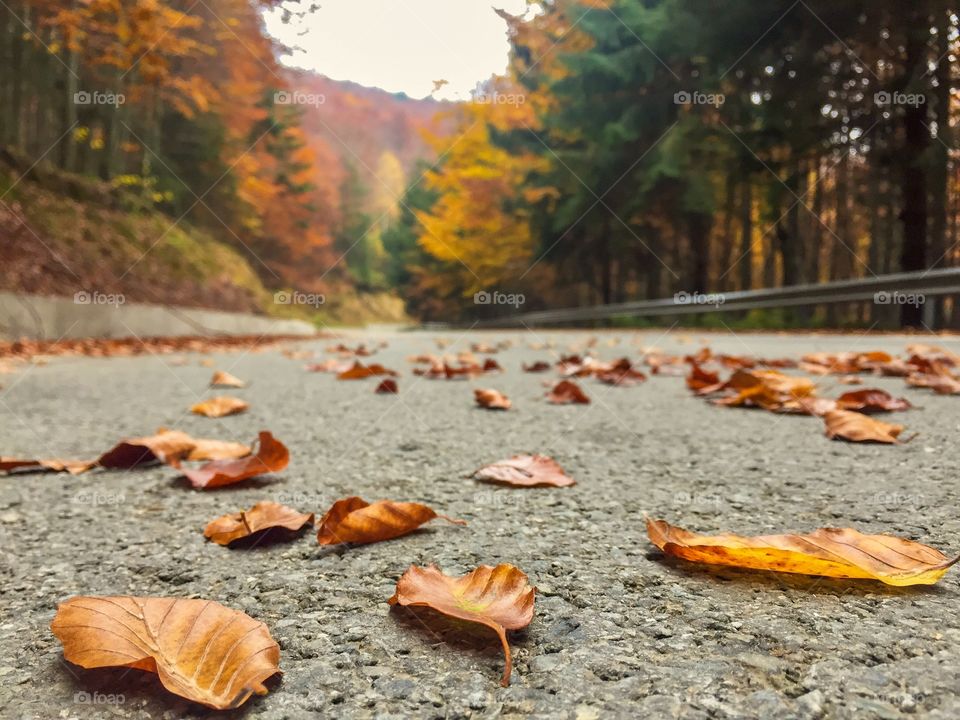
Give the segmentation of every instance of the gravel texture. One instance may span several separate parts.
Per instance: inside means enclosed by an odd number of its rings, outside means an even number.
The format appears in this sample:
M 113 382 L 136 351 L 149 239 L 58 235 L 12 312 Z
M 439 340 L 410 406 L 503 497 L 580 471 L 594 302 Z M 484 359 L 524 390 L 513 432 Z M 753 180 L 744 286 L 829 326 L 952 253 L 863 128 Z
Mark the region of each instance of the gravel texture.
M 918 438 L 900 447 L 829 442 L 818 419 L 714 407 L 690 395 L 680 377 L 655 377 L 640 386 L 619 389 L 584 380 L 590 406 L 550 406 L 542 400 L 544 376 L 520 372 L 521 363 L 556 357 L 527 344 L 555 340 L 558 352 L 590 336 L 585 332 L 443 333 L 455 346 L 512 338 L 515 346 L 495 356 L 507 372 L 475 381 L 434 381 L 412 377 L 407 355 L 437 351 L 434 333 L 384 333 L 349 338 L 390 342 L 372 359 L 401 371 L 399 396 L 374 395 L 375 379 L 344 383 L 327 374 L 312 374 L 277 350 L 214 355 L 215 366 L 252 382 L 246 390 L 210 391 L 206 386 L 214 368 L 199 365 L 200 356 L 98 359 L 58 359 L 0 378 L 0 428 L 4 455 L 86 458 L 112 446 L 118 439 L 172 426 L 202 437 L 247 440 L 267 428 L 290 447 L 293 462 L 280 475 L 217 491 L 192 491 L 169 467 L 71 476 L 50 474 L 0 478 L 0 716 L 12 718 L 374 717 L 725 718 L 960 718 L 960 622 L 956 568 L 934 587 L 894 588 L 867 581 L 841 581 L 684 565 L 665 559 L 645 538 L 644 512 L 699 532 L 774 533 L 837 526 L 898 534 L 953 553 L 960 551 L 958 492 L 960 400 L 908 388 L 898 378 L 866 381 L 912 400 L 919 408 L 896 416 Z M 282 681 L 235 713 L 213 713 L 167 693 L 152 674 L 116 669 L 86 671 L 66 663 L 49 628 L 57 603 L 76 594 L 177 596 L 210 598 L 263 620 L 281 646 Z M 267 498 L 320 514 L 337 498 L 350 495 L 419 501 L 470 523 L 464 528 L 437 521 L 404 539 L 348 549 L 319 547 L 310 531 L 294 541 L 235 551 L 209 543 L 201 533 L 208 520 Z M 538 586 L 534 621 L 512 637 L 515 664 L 511 688 L 499 688 L 502 654 L 494 634 L 386 605 L 398 577 L 411 563 L 432 563 L 458 575 L 480 564 L 514 563 Z M 641 344 L 689 353 L 707 341 L 716 351 L 795 357 L 812 350 L 904 350 L 906 337 L 640 333 L 598 333 L 597 353 L 605 359 L 637 354 Z M 465 476 L 475 468 L 521 451 L 552 454 L 579 483 L 573 488 L 520 490 L 479 484 Z M 214 420 L 188 414 L 189 405 L 219 391 L 250 401 L 247 414 Z M 506 392 L 515 405 L 508 413 L 475 409 L 472 388 L 487 386 Z M 306 343 L 322 361 L 327 341 Z M 826 379 L 823 395 L 849 389 Z

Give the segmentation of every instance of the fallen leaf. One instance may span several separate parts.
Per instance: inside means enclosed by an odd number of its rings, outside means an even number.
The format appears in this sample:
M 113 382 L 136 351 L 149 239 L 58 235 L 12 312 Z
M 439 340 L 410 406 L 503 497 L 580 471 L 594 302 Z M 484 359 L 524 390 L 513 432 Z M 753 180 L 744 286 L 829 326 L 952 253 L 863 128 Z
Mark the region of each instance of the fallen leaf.
M 344 361 L 330 358 L 322 363 L 314 363 L 306 366 L 306 370 L 310 372 L 327 372 L 339 374 L 346 371 L 350 370 L 354 364 L 348 361 Z
M 342 380 L 352 380 L 363 379 L 374 376 L 386 375 L 395 377 L 399 374 L 376 363 L 366 366 L 357 361 L 350 368 L 343 371 L 337 375 L 337 379 Z
M 289 463 L 289 450 L 268 431 L 260 431 L 259 436 L 259 447 L 256 454 L 244 458 L 228 460 L 214 460 L 197 469 L 184 469 L 183 473 L 195 488 L 203 489 L 212 488 L 233 484 L 262 474 L 278 472 L 284 469 Z
M 508 410 L 511 406 L 511 401 L 504 395 L 497 390 L 489 389 L 474 389 L 476 403 L 482 408 L 496 410 Z
M 850 385 L 859 385 L 863 383 L 863 380 L 859 377 L 855 375 L 844 375 L 836 378 L 837 382 L 841 384 Z
M 186 458 L 197 445 L 197 441 L 186 433 L 180 431 L 160 429 L 155 435 L 124 440 L 98 458 L 97 463 L 101 467 L 113 469 L 130 469 L 144 464 L 161 463 L 177 466 L 181 460 Z
M 579 386 L 575 382 L 568 380 L 562 380 L 555 385 L 550 391 L 547 396 L 547 401 L 554 404 L 586 404 L 590 403 L 590 399 Z
M 196 414 L 202 415 L 211 418 L 217 418 L 242 413 L 246 411 L 249 407 L 248 403 L 241 399 L 230 396 L 216 396 L 196 404 L 191 407 L 191 411 Z
M 96 461 L 65 460 L 59 459 L 21 459 L 0 457 L 0 471 L 6 472 L 27 471 L 35 471 L 39 470 L 57 472 L 68 472 L 73 475 L 82 473 L 94 466 Z
M 502 368 L 496 360 L 492 358 L 487 358 L 484 362 L 482 368 L 482 372 L 486 373 L 491 372 L 501 372 L 504 370 Z
M 652 520 L 647 518 L 647 531 L 651 542 L 667 554 L 691 561 L 754 569 L 843 578 L 875 579 L 890 585 L 934 584 L 959 558 L 951 560 L 937 550 L 915 542 L 888 535 L 864 535 L 853 529 L 821 528 L 807 535 L 777 535 L 746 537 L 734 535 L 702 536 L 671 525 L 662 520 Z
M 689 389 L 698 392 L 708 393 L 718 389 L 721 385 L 718 373 L 704 370 L 698 363 L 694 362 L 691 365 L 691 372 L 686 378 L 686 384 Z
M 539 373 L 549 371 L 551 367 L 549 363 L 542 361 L 538 361 L 528 365 L 523 363 L 522 368 L 524 372 L 535 373 Z
M 222 516 L 210 522 L 203 531 L 205 537 L 220 545 L 228 545 L 235 541 L 272 528 L 283 528 L 290 531 L 298 531 L 305 525 L 314 523 L 314 513 L 300 513 L 294 509 L 276 502 L 260 501 L 248 510 Z
M 837 408 L 841 410 L 850 410 L 862 413 L 889 412 L 906 410 L 912 408 L 912 404 L 905 398 L 895 398 L 884 390 L 874 388 L 848 392 L 841 395 L 837 400 Z
M 960 394 L 960 381 L 950 375 L 921 374 L 916 373 L 910 375 L 907 379 L 907 384 L 911 386 L 931 389 L 938 394 L 953 395 Z
M 437 513 L 430 507 L 417 503 L 382 500 L 371 504 L 358 497 L 349 497 L 335 502 L 321 520 L 317 538 L 320 545 L 328 545 L 344 543 L 364 544 L 393 539 L 410 533 L 432 519 L 440 518 L 457 525 L 466 525 L 465 521 L 454 519 Z
M 737 370 L 726 383 L 716 389 L 722 391 L 733 391 L 732 395 L 712 400 L 715 405 L 757 407 L 770 411 L 785 411 L 789 412 L 798 407 L 802 410 L 803 406 L 795 401 L 806 398 L 813 398 L 816 390 L 815 384 L 807 378 L 790 376 L 773 369 L 762 369 L 758 370 Z M 707 394 L 714 388 L 704 388 L 699 393 Z
M 224 371 L 217 371 L 214 374 L 210 382 L 210 387 L 215 388 L 223 388 L 227 387 L 236 388 L 242 388 L 246 386 L 246 383 L 233 375 Z
M 189 452 L 184 459 L 191 461 L 222 460 L 241 458 L 249 455 L 251 451 L 250 446 L 242 443 L 205 439 L 194 439 L 194 446 Z
M 576 484 L 574 479 L 566 475 L 561 466 L 554 460 L 547 456 L 537 454 L 533 455 L 517 455 L 506 460 L 502 460 L 479 469 L 472 474 L 475 479 L 488 482 L 523 487 L 562 487 Z
M 824 414 L 823 418 L 826 426 L 825 433 L 829 439 L 841 439 L 853 442 L 872 442 L 890 444 L 895 444 L 899 442 L 897 438 L 902 433 L 904 426 L 896 424 L 890 424 L 872 418 L 862 413 L 844 410 L 834 410 Z
M 164 687 L 174 694 L 218 710 L 240 707 L 252 694 L 266 695 L 265 680 L 279 672 L 279 647 L 264 624 L 243 613 L 210 600 L 119 596 L 75 596 L 60 604 L 50 629 L 62 644 L 65 659 L 84 668 L 127 667 L 156 673 Z
M 453 577 L 443 574 L 436 566 L 420 567 L 412 564 L 398 581 L 394 595 L 387 601 L 392 605 L 426 607 L 451 617 L 484 625 L 495 631 L 503 647 L 505 658 L 505 668 L 501 681 L 503 687 L 509 686 L 512 667 L 512 658 L 505 631 L 524 628 L 532 621 L 536 588 L 529 586 L 527 575 L 513 565 L 501 564 L 495 567 L 484 565 L 461 577 Z
M 398 386 L 395 380 L 388 378 L 380 382 L 380 383 L 375 389 L 375 393 L 380 394 L 398 394 Z

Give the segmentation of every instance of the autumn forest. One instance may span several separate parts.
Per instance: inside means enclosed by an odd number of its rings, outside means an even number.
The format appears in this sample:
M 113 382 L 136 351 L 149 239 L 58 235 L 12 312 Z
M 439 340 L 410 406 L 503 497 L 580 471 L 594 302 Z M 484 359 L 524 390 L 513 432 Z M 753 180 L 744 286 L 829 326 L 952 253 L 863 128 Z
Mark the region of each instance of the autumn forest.
M 104 203 L 123 213 L 160 215 L 168 224 L 199 229 L 246 260 L 256 276 L 245 287 L 330 294 L 384 294 L 402 298 L 408 317 L 424 320 L 462 320 L 511 312 L 828 281 L 956 265 L 958 258 L 957 156 L 954 137 L 958 8 L 940 0 L 910 2 L 730 1 L 719 14 L 704 0 L 546 0 L 521 17 L 502 12 L 511 46 L 508 72 L 480 84 L 471 102 L 416 100 L 288 69 L 281 63 L 285 49 L 265 32 L 261 13 L 278 8 L 292 18 L 312 11 L 308 4 L 267 0 L 79 0 L 11 0 L 0 9 L 0 164 L 3 194 L 25 173 L 82 203 Z M 920 308 L 850 305 L 753 317 L 759 324 L 917 324 Z M 13 193 L 0 208 L 0 229 L 30 208 Z M 523 297 L 523 307 L 476 304 L 477 292 Z M 960 324 L 960 310 L 941 300 L 935 309 L 942 324 Z M 160 232 L 147 243 L 175 244 L 173 232 Z M 216 298 L 189 297 L 186 303 L 215 304 Z M 160 285 L 153 300 L 171 301 Z M 108 263 L 110 249 L 94 253 Z

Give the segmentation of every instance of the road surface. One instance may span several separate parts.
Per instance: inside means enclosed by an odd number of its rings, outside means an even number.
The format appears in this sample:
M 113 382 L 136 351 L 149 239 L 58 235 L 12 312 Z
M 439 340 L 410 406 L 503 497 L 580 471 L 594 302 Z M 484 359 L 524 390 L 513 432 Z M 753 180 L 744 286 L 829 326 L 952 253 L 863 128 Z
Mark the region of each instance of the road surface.
M 589 406 L 551 406 L 542 401 L 546 376 L 522 373 L 521 363 L 548 359 L 595 334 L 584 332 L 352 333 L 347 342 L 389 342 L 373 359 L 401 372 L 399 396 L 373 395 L 374 380 L 344 383 L 278 351 L 213 354 L 214 366 L 252 382 L 248 388 L 230 392 L 252 403 L 247 414 L 215 420 L 190 415 L 189 405 L 213 393 L 206 388 L 212 371 L 197 355 L 101 359 L 59 358 L 0 377 L 0 435 L 4 456 L 93 457 L 122 439 L 171 426 L 201 437 L 249 440 L 268 428 L 291 449 L 292 464 L 279 475 L 221 491 L 193 492 L 167 467 L 71 476 L 50 474 L 0 478 L 0 716 L 36 718 L 194 718 L 210 712 L 165 692 L 152 674 L 111 669 L 88 672 L 66 663 L 49 626 L 58 602 L 77 594 L 203 597 L 237 608 L 265 622 L 281 647 L 282 681 L 231 716 L 253 718 L 545 717 L 550 718 L 960 718 L 960 571 L 954 569 L 935 587 L 893 588 L 874 583 L 697 567 L 666 560 L 645 538 L 644 513 L 701 532 L 775 533 L 836 526 L 901 535 L 953 553 L 960 552 L 960 452 L 960 400 L 906 387 L 898 378 L 866 381 L 912 400 L 919 408 L 896 416 L 917 439 L 900 446 L 854 445 L 826 440 L 819 419 L 712 406 L 688 393 L 681 377 L 658 377 L 629 389 L 582 382 L 593 401 Z M 292 542 L 235 551 L 206 542 L 201 532 L 208 520 L 270 498 L 319 515 L 336 499 L 350 495 L 422 502 L 469 523 L 465 528 L 437 522 L 404 539 L 348 549 L 322 549 L 310 532 Z M 527 631 L 513 635 L 514 667 L 512 687 L 499 688 L 502 654 L 495 635 L 391 610 L 385 601 L 409 564 L 435 563 L 450 574 L 501 562 L 514 563 L 538 586 L 534 620 Z M 601 358 L 637 357 L 642 345 L 687 354 L 706 342 L 717 351 L 781 358 L 818 350 L 885 350 L 901 353 L 909 340 L 899 336 L 660 333 L 595 333 Z M 461 383 L 415 378 L 406 356 L 437 351 L 437 336 L 456 341 L 447 352 L 510 338 L 514 346 L 494 356 L 507 372 Z M 465 476 L 478 467 L 520 451 L 551 454 L 579 483 L 573 488 L 520 490 L 481 485 Z M 486 385 L 508 394 L 515 408 L 501 413 L 475 409 L 472 388 Z M 323 360 L 330 341 L 301 342 Z M 823 395 L 849 389 L 825 380 Z M 958 349 L 958 341 L 913 338 Z M 552 340 L 555 350 L 528 347 Z

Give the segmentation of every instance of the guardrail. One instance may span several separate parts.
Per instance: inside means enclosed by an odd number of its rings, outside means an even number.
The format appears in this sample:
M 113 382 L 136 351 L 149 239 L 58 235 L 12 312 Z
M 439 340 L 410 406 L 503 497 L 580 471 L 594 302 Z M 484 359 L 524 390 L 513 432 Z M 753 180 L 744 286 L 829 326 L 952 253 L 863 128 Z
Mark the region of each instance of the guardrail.
M 616 318 L 669 316 L 828 304 L 869 300 L 881 304 L 904 304 L 906 295 L 929 296 L 960 294 L 960 268 L 946 268 L 921 272 L 891 274 L 860 279 L 725 293 L 678 293 L 672 298 L 628 302 L 624 303 L 513 314 L 477 322 L 475 327 L 520 327 L 582 322 Z M 924 303 L 925 318 L 932 321 L 933 303 Z

